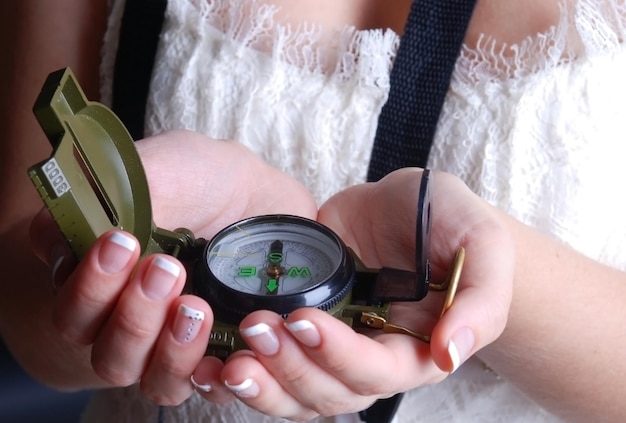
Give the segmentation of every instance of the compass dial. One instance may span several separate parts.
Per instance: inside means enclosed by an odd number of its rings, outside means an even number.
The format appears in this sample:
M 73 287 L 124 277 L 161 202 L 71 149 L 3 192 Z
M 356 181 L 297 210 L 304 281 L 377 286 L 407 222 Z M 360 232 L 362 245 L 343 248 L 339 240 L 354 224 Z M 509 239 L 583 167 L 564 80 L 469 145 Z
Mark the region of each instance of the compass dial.
M 335 234 L 323 225 L 308 219 L 285 215 L 270 215 L 248 219 L 232 225 L 217 234 L 208 244 L 201 265 L 200 278 L 195 280 L 195 290 L 208 301 L 215 310 L 222 308 L 231 310 L 235 314 L 246 314 L 257 309 L 268 309 L 281 313 L 288 313 L 299 307 L 308 306 L 329 309 L 346 296 L 354 279 L 354 266 L 345 246 Z
M 237 291 L 259 295 L 287 295 L 311 288 L 326 280 L 340 265 L 341 252 L 336 243 L 325 237 L 319 239 L 319 233 L 307 227 L 288 227 L 265 224 L 240 231 L 234 231 L 218 243 L 209 253 L 207 260 L 208 267 L 221 282 Z
M 315 307 L 325 310 L 329 310 L 347 297 L 354 281 L 354 263 L 343 242 L 329 229 L 313 220 L 287 215 L 270 215 L 250 218 L 234 224 L 219 232 L 208 244 L 204 254 L 194 273 L 194 291 L 210 304 L 219 320 L 236 323 L 247 314 L 255 310 L 271 310 L 281 314 L 287 314 L 300 307 Z

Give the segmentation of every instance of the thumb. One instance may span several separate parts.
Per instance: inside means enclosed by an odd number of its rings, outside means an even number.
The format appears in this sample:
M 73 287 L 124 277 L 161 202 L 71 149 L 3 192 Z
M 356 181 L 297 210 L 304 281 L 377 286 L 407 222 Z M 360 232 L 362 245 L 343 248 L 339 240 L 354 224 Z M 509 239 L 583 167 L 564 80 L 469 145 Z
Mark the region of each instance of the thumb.
M 464 247 L 466 251 L 465 260 L 460 278 L 458 291 L 452 305 L 434 327 L 431 338 L 431 353 L 438 367 L 446 372 L 453 372 L 471 356 L 482 348 L 496 340 L 502 333 L 506 325 L 511 302 L 514 266 L 514 249 L 512 241 L 506 232 L 496 225 L 492 227 L 487 226 L 467 235 Z

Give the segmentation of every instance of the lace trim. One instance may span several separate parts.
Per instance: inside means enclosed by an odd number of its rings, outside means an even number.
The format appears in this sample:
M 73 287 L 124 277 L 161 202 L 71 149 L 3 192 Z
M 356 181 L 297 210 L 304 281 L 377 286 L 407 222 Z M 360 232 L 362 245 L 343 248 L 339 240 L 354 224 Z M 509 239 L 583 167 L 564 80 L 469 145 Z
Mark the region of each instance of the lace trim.
M 171 22 L 167 27 L 180 26 L 192 31 L 192 36 L 202 40 L 207 32 L 219 31 L 225 39 L 239 44 L 241 49 L 250 48 L 268 55 L 272 60 L 300 68 L 311 73 L 331 74 L 342 79 L 349 79 L 356 74 L 362 75 L 371 74 L 376 78 L 388 74 L 399 42 L 399 37 L 393 31 L 379 29 L 362 31 L 350 26 L 342 29 L 328 30 L 319 25 L 308 22 L 303 22 L 295 26 L 287 25 L 277 22 L 274 17 L 279 10 L 277 6 L 266 4 L 255 0 L 247 1 L 212 0 L 185 0 L 181 1 L 170 1 L 167 14 Z M 384 56 L 367 54 L 360 47 L 369 43 L 372 38 L 381 39 L 384 47 L 376 52 L 384 52 Z
M 207 25 L 244 47 L 252 48 L 270 55 L 274 59 L 314 72 L 331 72 L 338 76 L 346 77 L 357 72 L 357 66 L 380 78 L 381 72 L 387 72 L 394 57 L 399 40 L 393 31 L 371 30 L 358 30 L 352 27 L 327 33 L 320 26 L 305 22 L 293 27 L 275 24 L 273 17 L 278 10 L 277 6 L 262 4 L 255 0 L 245 1 L 210 0 L 171 0 L 168 7 L 184 9 L 186 15 L 196 14 L 196 36 L 207 29 Z M 626 37 L 626 0 L 560 0 L 561 13 L 559 22 L 545 32 L 528 37 L 519 44 L 505 45 L 487 36 L 481 36 L 475 48 L 463 45 L 456 68 L 455 77 L 463 82 L 483 81 L 491 79 L 522 78 L 530 74 L 568 62 L 577 57 L 607 53 L 614 50 Z M 101 94 L 103 103 L 110 104 L 114 63 L 125 0 L 109 0 L 110 18 L 104 44 L 101 76 L 102 86 Z M 381 66 L 381 57 L 369 57 L 362 51 L 357 55 L 358 48 L 372 32 L 389 39 L 389 51 Z
M 504 78 L 519 79 L 538 72 L 568 63 L 580 57 L 590 57 L 615 51 L 626 37 L 626 2 L 622 0 L 560 0 L 560 18 L 557 24 L 542 33 L 526 37 L 521 43 L 509 45 L 501 43 L 488 36 L 481 36 L 475 48 L 470 48 L 464 45 L 461 51 L 454 78 L 463 83 L 483 82 Z

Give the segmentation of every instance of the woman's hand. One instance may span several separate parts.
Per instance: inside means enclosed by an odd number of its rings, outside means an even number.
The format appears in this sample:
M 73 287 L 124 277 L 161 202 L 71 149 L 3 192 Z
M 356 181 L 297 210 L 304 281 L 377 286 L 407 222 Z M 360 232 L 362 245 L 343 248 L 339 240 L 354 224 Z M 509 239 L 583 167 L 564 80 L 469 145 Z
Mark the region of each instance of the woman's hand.
M 299 420 L 311 418 L 317 414 L 332 415 L 364 409 L 375 400 L 443 379 L 471 355 L 497 338 L 504 328 L 511 299 L 514 262 L 513 244 L 507 232 L 490 207 L 469 191 L 458 179 L 446 174 L 435 173 L 432 179 L 432 234 L 430 248 L 433 282 L 444 282 L 459 246 L 465 247 L 466 260 L 455 302 L 442 319 L 438 320 L 442 304 L 442 294 L 430 293 L 424 301 L 392 304 L 390 321 L 422 333 L 433 333 L 430 345 L 407 335 L 372 333 L 367 336 L 355 332 L 345 324 L 325 313 L 314 309 L 300 309 L 290 315 L 285 322 L 279 315 L 265 311 L 255 312 L 245 318 L 240 326 L 241 332 L 252 351 L 242 351 L 230 357 L 221 374 L 208 377 L 207 366 L 202 362 L 195 374 L 204 373 L 206 383 L 217 386 L 223 382 L 245 403 L 267 414 Z M 320 210 L 318 220 L 332 228 L 363 260 L 368 267 L 388 267 L 415 270 L 416 209 L 421 173 L 420 169 L 405 169 L 393 173 L 379 182 L 350 188 L 330 199 Z
M 124 386 L 139 382 L 146 396 L 161 404 L 178 404 L 194 392 L 190 376 L 205 352 L 213 320 L 211 309 L 201 298 L 188 295 L 180 296 L 186 280 L 185 267 L 172 256 L 158 254 L 141 258 L 137 240 L 130 234 L 117 230 L 107 232 L 98 239 L 79 263 L 74 263 L 68 248 L 47 212 L 43 211 L 32 221 L 31 238 L 37 255 L 50 266 L 57 291 L 53 308 L 53 317 L 57 333 L 77 348 L 91 345 L 91 368 L 106 386 Z M 158 227 L 169 229 L 184 227 L 190 229 L 196 236 L 208 238 L 228 224 L 246 217 L 269 213 L 290 213 L 315 218 L 316 206 L 312 198 L 299 183 L 265 164 L 244 147 L 234 142 L 212 140 L 195 133 L 178 131 L 164 134 L 138 142 L 137 146 L 149 181 L 154 219 Z M 220 368 L 222 364 L 215 360 L 214 365 Z

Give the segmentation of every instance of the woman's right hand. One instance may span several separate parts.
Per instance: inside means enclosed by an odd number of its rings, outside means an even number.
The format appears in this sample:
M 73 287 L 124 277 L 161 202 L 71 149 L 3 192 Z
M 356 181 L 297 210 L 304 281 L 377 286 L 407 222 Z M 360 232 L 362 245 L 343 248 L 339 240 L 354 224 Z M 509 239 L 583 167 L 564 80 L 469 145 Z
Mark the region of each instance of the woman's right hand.
M 178 404 L 194 392 L 189 378 L 206 350 L 213 319 L 211 309 L 205 301 L 192 295 L 180 295 L 184 287 L 186 276 L 184 265 L 171 256 L 156 254 L 141 258 L 137 240 L 131 234 L 118 230 L 110 231 L 99 237 L 79 263 L 75 263 L 65 242 L 49 214 L 44 210 L 32 221 L 31 238 L 36 254 L 50 267 L 57 291 L 53 303 L 53 322 L 59 336 L 76 347 L 91 346 L 91 369 L 106 386 L 124 386 L 140 382 L 143 394 L 161 404 Z M 199 237 L 209 238 L 226 225 L 249 216 L 271 213 L 289 213 L 315 218 L 317 210 L 312 197 L 298 182 L 264 163 L 243 146 L 234 142 L 213 140 L 193 132 L 177 131 L 163 134 L 138 142 L 137 147 L 149 180 L 154 219 L 157 226 L 168 229 L 186 227 Z M 229 399 L 231 394 L 213 394 L 216 401 Z

